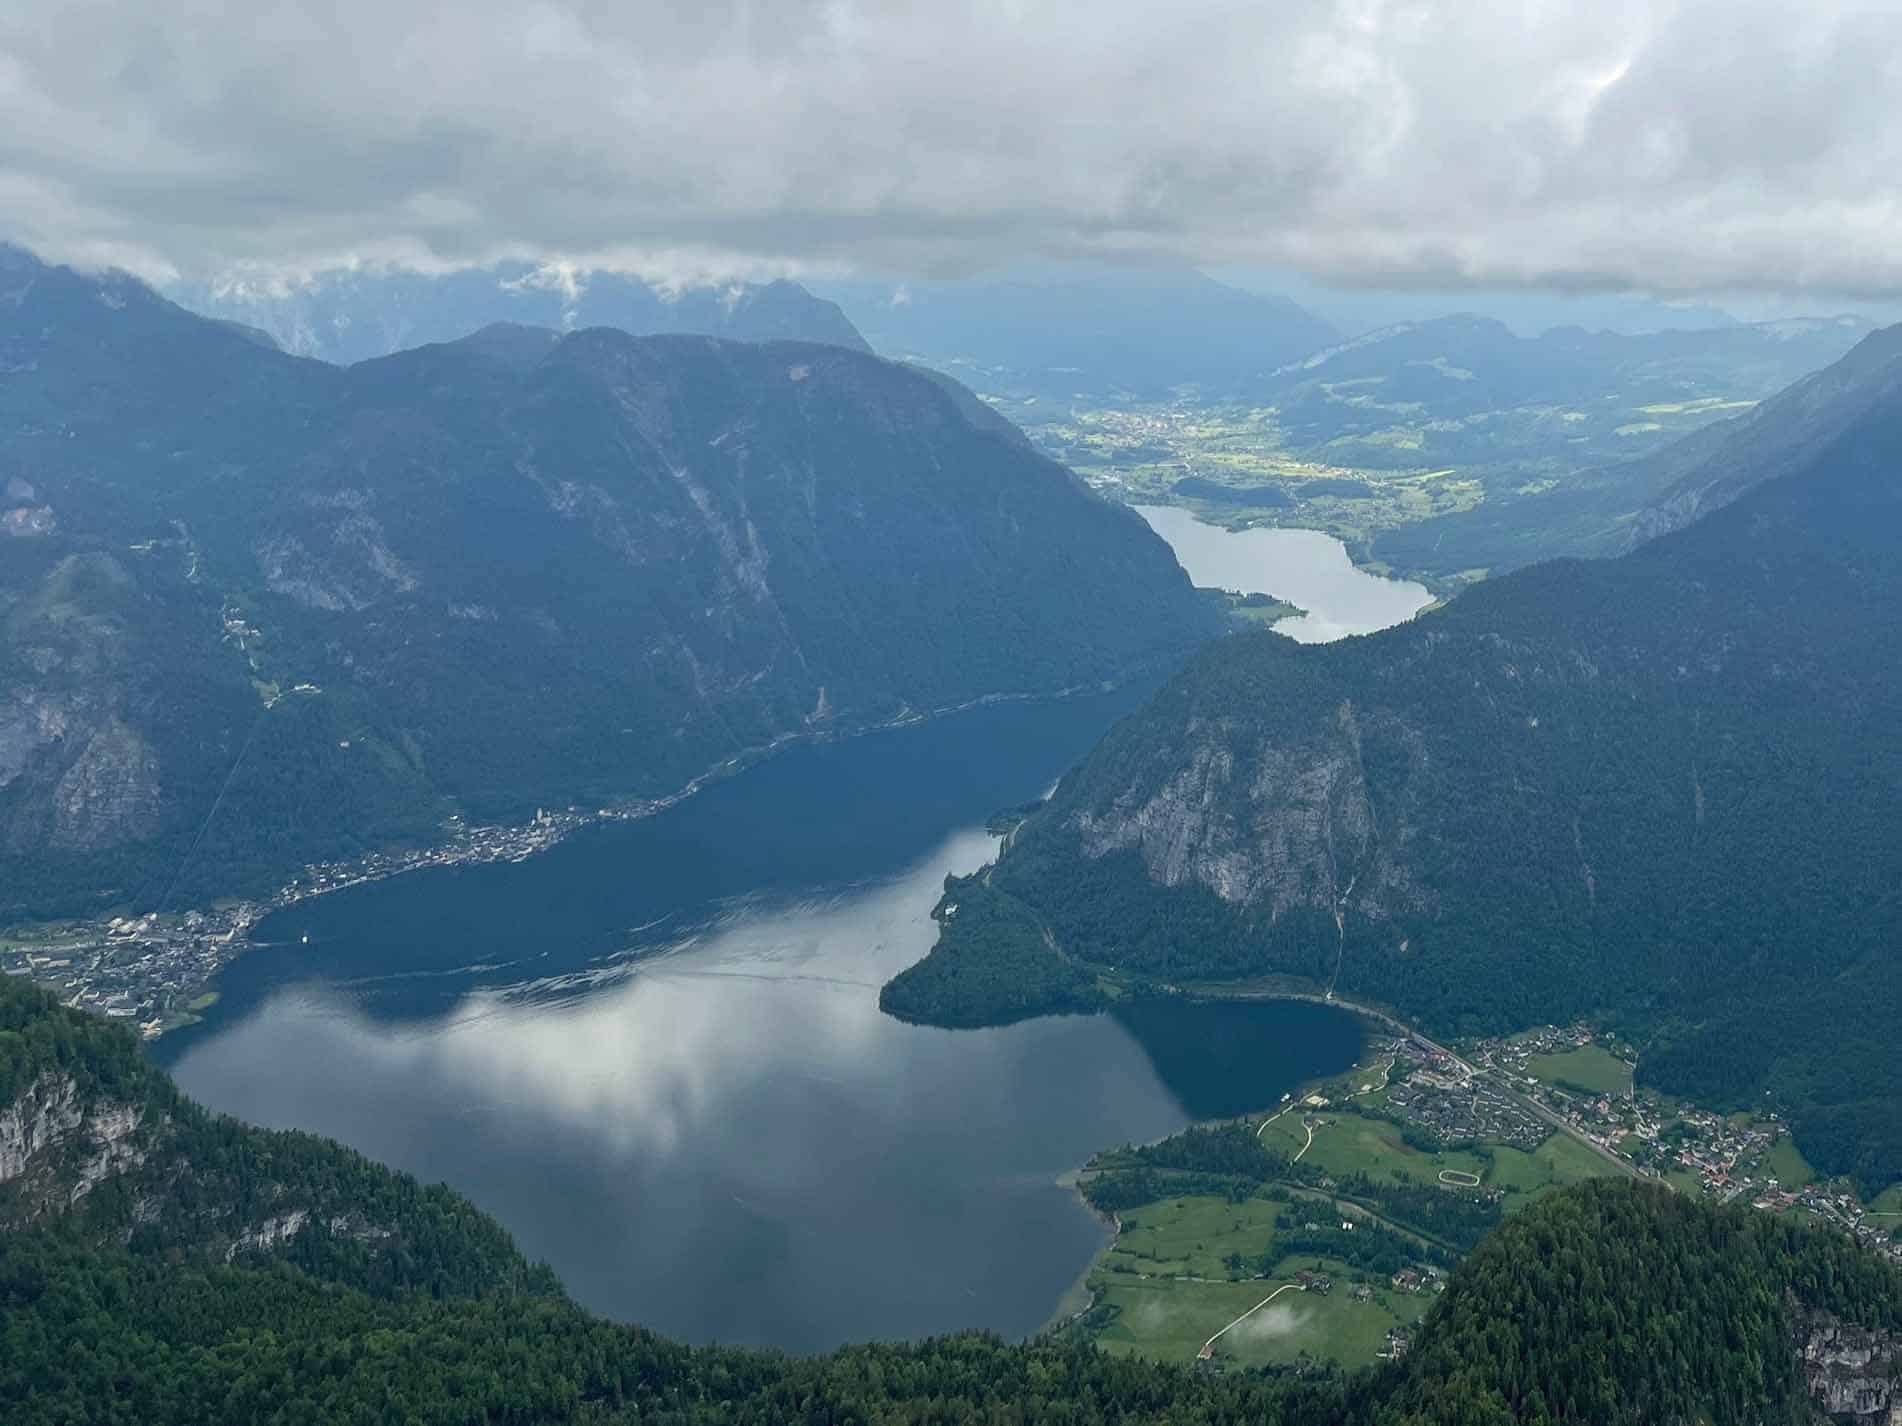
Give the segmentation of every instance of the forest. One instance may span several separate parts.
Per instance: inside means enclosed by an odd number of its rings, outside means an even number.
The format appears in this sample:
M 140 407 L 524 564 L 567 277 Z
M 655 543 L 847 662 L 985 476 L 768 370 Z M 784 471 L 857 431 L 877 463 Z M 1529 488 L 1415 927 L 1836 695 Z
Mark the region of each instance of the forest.
M 957 383 L 844 347 L 504 327 L 342 368 L 281 354 L 238 329 L 184 312 L 130 276 L 81 274 L 6 248 L 0 260 L 19 297 L 0 333 L 0 473 L 37 514 L 0 566 L 0 918 L 44 918 L 117 906 L 177 909 L 280 887 L 309 863 L 440 838 L 446 817 L 526 823 L 537 810 L 669 796 L 711 770 L 790 738 L 853 733 L 994 696 L 1049 695 L 1167 669 L 1228 624 L 1135 513 L 1097 498 Z
M 1902 1276 L 1843 1236 L 1689 1200 L 1658 1187 L 1600 1181 L 1553 1193 L 1488 1234 L 1453 1276 L 1406 1360 L 1349 1374 L 1205 1373 L 1123 1359 L 1052 1338 L 1013 1345 L 983 1334 L 851 1347 L 813 1357 L 677 1344 L 577 1308 L 547 1272 L 524 1263 L 499 1227 L 446 1187 L 427 1188 L 313 1136 L 269 1133 L 199 1111 L 143 1060 L 130 1036 L 16 982 L 0 982 L 0 1116 L 18 1111 L 35 1087 L 69 1078 L 84 1105 L 141 1104 L 147 1133 L 180 1119 L 177 1136 L 146 1140 L 163 1158 L 96 1187 L 70 1211 L 72 1156 L 43 1146 L 0 1198 L 0 1416 L 13 1426 L 65 1423 L 337 1422 L 812 1423 L 1337 1423 L 1341 1426 L 1505 1422 L 1806 1422 L 1814 1418 L 1797 1355 L 1798 1334 L 1835 1320 L 1887 1334 L 1902 1326 Z M 1115 1156 L 1129 1171 L 1241 1183 L 1291 1171 L 1244 1129 L 1218 1127 Z M 311 1219 L 284 1243 L 225 1256 L 229 1219 L 310 1203 Z M 151 1231 L 125 1232 L 133 1193 L 160 1204 Z M 334 1224 L 383 1225 L 349 1252 Z M 49 1176 L 68 1193 L 30 1200 L 20 1190 Z
M 1114 728 L 984 875 L 1012 912 L 987 924 L 984 943 L 953 922 L 912 982 L 943 1000 L 911 1013 L 946 1020 L 1002 966 L 1036 967 L 1059 955 L 1138 994 L 1272 977 L 1381 1005 L 1433 1035 L 1491 1034 L 1591 1017 L 1640 1046 L 1639 1081 L 1714 1108 L 1778 1107 L 1810 1162 L 1873 1193 L 1902 1178 L 1902 1113 L 1887 1088 L 1900 1080 L 1902 857 L 1902 559 L 1902 406 L 1880 400 L 1791 469 L 1688 527 L 1613 561 L 1555 561 L 1487 582 L 1402 627 L 1317 648 L 1258 633 L 1203 650 L 1144 708 Z M 1902 353 L 1854 380 L 1902 381 Z M 968 956 L 981 971 L 962 984 L 951 971 Z

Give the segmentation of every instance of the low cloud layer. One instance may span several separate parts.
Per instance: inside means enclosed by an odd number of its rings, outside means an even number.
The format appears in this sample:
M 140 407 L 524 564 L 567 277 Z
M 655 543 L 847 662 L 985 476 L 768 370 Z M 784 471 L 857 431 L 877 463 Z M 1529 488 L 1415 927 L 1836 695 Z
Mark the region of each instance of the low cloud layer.
M 1902 294 L 1902 11 L 1889 0 L 1770 4 L 1765 0 L 1533 0 L 1518 6 L 1361 0 L 1102 0 L 1090 5 L 1009 0 L 711 0 L 695 5 L 569 0 L 335 0 L 233 8 L 206 0 L 54 0 L 0 12 L 0 227 L 54 257 L 128 265 L 151 276 L 281 278 L 350 262 L 452 267 L 509 256 L 627 267 L 669 275 L 819 271 L 944 275 L 1028 260 L 1100 258 L 1294 266 L 1325 280 Z

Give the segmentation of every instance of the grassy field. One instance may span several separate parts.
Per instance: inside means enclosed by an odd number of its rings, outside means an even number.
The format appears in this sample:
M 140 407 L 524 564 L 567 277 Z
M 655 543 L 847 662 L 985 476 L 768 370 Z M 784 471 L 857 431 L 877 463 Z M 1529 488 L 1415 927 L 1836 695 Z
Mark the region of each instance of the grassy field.
M 1792 1190 L 1815 1181 L 1816 1174 L 1788 1134 L 1783 1134 L 1763 1157 L 1763 1171 L 1778 1181 L 1779 1187 L 1785 1190 Z
M 1704 1191 L 1702 1179 L 1693 1171 L 1682 1168 L 1672 1168 L 1664 1174 L 1665 1181 L 1682 1193 L 1694 1199 L 1701 1197 Z
M 1486 498 L 1483 482 L 1454 467 L 1406 468 L 1405 455 L 1420 446 L 1420 429 L 1404 425 L 1368 435 L 1341 461 L 1320 450 L 1303 455 L 1290 450 L 1272 408 L 1171 403 L 1070 411 L 1057 418 L 1042 409 L 1011 411 L 1038 444 L 1093 482 L 1135 502 L 1156 501 L 1185 504 L 1215 524 L 1233 525 L 1258 521 L 1323 529 L 1355 544 L 1372 532 L 1477 507 Z M 1174 492 L 1175 482 L 1189 475 L 1218 485 L 1250 489 L 1272 487 L 1277 493 L 1263 506 L 1220 500 L 1186 499 Z M 1402 453 L 1401 468 L 1362 467 L 1353 453 L 1374 449 Z
M 1403 1173 L 1419 1181 L 1436 1182 L 1440 1170 L 1451 1169 L 1484 1177 L 1487 1165 L 1482 1155 L 1464 1151 L 1425 1152 L 1404 1142 L 1399 1127 L 1383 1120 L 1364 1117 L 1348 1109 L 1333 1107 L 1310 1111 L 1291 1110 L 1265 1129 L 1261 1141 L 1293 1157 L 1307 1140 L 1304 1118 L 1315 1124 L 1313 1142 L 1300 1161 L 1340 1176 L 1361 1170 L 1376 1178 L 1396 1178 Z
M 1487 1185 L 1506 1190 L 1506 1211 L 1520 1208 L 1551 1188 L 1617 1172 L 1613 1165 L 1566 1134 L 1555 1132 L 1530 1153 L 1503 1145 L 1492 1147 L 1492 1164 L 1484 1180 Z
M 1869 1211 L 1887 1214 L 1902 1215 L 1902 1183 L 1888 1187 L 1868 1203 Z
M 83 928 L 68 922 L 46 923 L 25 923 L 0 929 L 0 950 L 15 950 L 29 946 L 56 951 L 70 947 L 88 943 L 93 937 Z
M 1120 1215 L 1122 1231 L 1102 1262 L 1106 1269 L 1124 1268 L 1153 1276 L 1228 1277 L 1224 1259 L 1234 1252 L 1253 1259 L 1270 1250 L 1278 1224 L 1281 1206 L 1262 1199 L 1248 1199 L 1238 1204 L 1219 1197 L 1183 1197 L 1148 1204 Z
M 1289 1205 L 1254 1197 L 1238 1203 L 1221 1196 L 1183 1196 L 1141 1206 L 1120 1215 L 1121 1232 L 1087 1278 L 1099 1318 L 1094 1337 L 1105 1349 L 1182 1363 L 1193 1361 L 1205 1341 L 1317 1261 L 1304 1255 L 1274 1256 L 1286 1215 L 1316 1216 L 1304 1190 Z M 1313 1088 L 1330 1101 L 1324 1108 L 1292 1104 L 1259 1128 L 1262 1143 L 1337 1177 L 1353 1173 L 1433 1184 L 1444 1171 L 1470 1175 L 1505 1192 L 1509 1212 L 1554 1187 L 1617 1170 L 1567 1134 L 1555 1133 L 1529 1153 L 1494 1144 L 1479 1150 L 1423 1150 L 1407 1143 L 1398 1125 L 1357 1111 L 1381 1099 L 1387 1057 L 1375 1054 L 1366 1063 Z M 1216 1342 L 1215 1358 L 1241 1368 L 1287 1364 L 1302 1356 L 1352 1367 L 1376 1360 L 1392 1328 L 1411 1325 L 1430 1307 L 1434 1295 L 1395 1291 L 1387 1279 L 1322 1259 L 1318 1266 L 1334 1280 L 1330 1294 L 1291 1289 Z M 1228 1258 L 1236 1256 L 1251 1270 L 1267 1255 L 1273 1266 L 1269 1278 L 1232 1281 Z M 1367 1302 L 1353 1298 L 1357 1277 L 1373 1290 Z
M 1384 1349 L 1390 1328 L 1415 1323 L 1433 1301 L 1432 1294 L 1395 1292 L 1383 1280 L 1370 1301 L 1355 1302 L 1347 1268 L 1320 1260 L 1335 1281 L 1331 1294 L 1289 1290 L 1216 1342 L 1216 1359 L 1245 1368 L 1290 1363 L 1303 1354 L 1319 1361 L 1355 1366 L 1370 1362 Z M 1100 1302 L 1115 1309 L 1115 1317 L 1096 1339 L 1104 1349 L 1179 1363 L 1192 1362 L 1210 1337 L 1267 1297 L 1291 1278 L 1212 1283 L 1137 1279 L 1105 1273 L 1091 1279 Z
M 1597 1045 L 1589 1044 L 1560 1054 L 1533 1056 L 1528 1063 L 1528 1072 L 1544 1082 L 1564 1085 L 1599 1094 L 1621 1094 L 1630 1092 L 1632 1085 L 1632 1067 Z

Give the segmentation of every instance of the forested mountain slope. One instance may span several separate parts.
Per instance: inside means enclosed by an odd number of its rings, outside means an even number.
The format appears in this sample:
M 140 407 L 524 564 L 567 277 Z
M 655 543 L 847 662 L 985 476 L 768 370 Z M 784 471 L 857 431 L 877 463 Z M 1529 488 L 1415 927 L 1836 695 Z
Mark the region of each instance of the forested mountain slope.
M 1881 1418 L 1894 1400 L 1902 1279 L 1844 1237 L 1676 1199 L 1661 1189 L 1599 1183 L 1553 1195 L 1483 1241 L 1426 1321 L 1407 1360 L 1343 1377 L 1206 1376 L 1051 1342 L 1014 1347 L 983 1335 L 848 1349 L 804 1360 L 717 1347 L 688 1348 L 580 1311 L 543 1272 L 525 1266 L 496 1225 L 446 1188 L 427 1189 L 311 1136 L 268 1133 L 204 1114 L 145 1064 L 126 1032 L 82 1017 L 18 981 L 0 981 L 0 1414 L 10 1423 L 273 1421 L 773 1422 L 1366 1423 L 1707 1420 L 1718 1423 L 1816 1421 L 1818 1402 Z
M 1173 662 L 1222 623 L 1138 516 L 1097 498 L 975 400 L 940 379 L 838 347 L 506 328 L 341 369 L 271 351 L 240 331 L 190 315 L 131 279 L 48 268 L 13 250 L 0 259 L 0 919 L 114 901 L 180 900 L 269 884 L 305 862 L 433 835 L 445 814 L 524 819 L 538 808 L 669 793 L 723 761 L 788 736 L 855 729 L 996 695 L 1046 695 Z
M 1564 326 L 1527 339 L 1487 317 L 1455 315 L 1383 329 L 1313 354 L 1276 372 L 1266 388 L 1290 445 L 1347 466 L 1417 468 L 1492 460 L 1532 444 L 1532 431 L 1507 432 L 1513 419 L 1539 427 L 1554 445 L 1586 442 L 1594 451 L 1613 451 L 1642 433 L 1645 402 L 1667 415 L 1673 402 L 1694 402 L 1716 389 L 1742 397 L 1769 395 L 1837 359 L 1870 331 L 1869 323 L 1852 317 L 1728 326 L 1630 335 Z M 1395 443 L 1390 434 L 1409 414 L 1430 421 L 1420 442 Z M 1613 413 L 1626 428 L 1623 437 L 1601 428 Z
M 886 1003 L 913 1018 L 965 1023 L 1028 963 L 1058 1009 L 1089 999 L 1094 964 L 1165 984 L 1277 974 L 1380 1002 L 1443 1033 L 1498 1031 L 1604 1011 L 1647 1038 L 1640 1075 L 1705 1102 L 1780 1102 L 1811 1162 L 1877 1189 L 1902 1177 L 1902 954 L 1902 402 L 1887 396 L 1891 365 L 1876 362 L 1874 402 L 1837 400 L 1845 421 L 1812 433 L 1804 460 L 1778 449 L 1779 473 L 1693 525 L 1614 561 L 1555 561 L 1479 586 L 1440 610 L 1375 636 L 1308 648 L 1267 633 L 1203 652 L 1146 707 L 1120 724 L 1015 836 L 989 879 L 989 936 L 969 938 L 950 920 L 933 958 L 889 987 Z
M 871 351 L 838 306 L 789 281 L 692 286 L 664 292 L 638 279 L 609 272 L 570 272 L 516 263 L 435 275 L 396 271 L 330 272 L 303 282 L 199 284 L 179 287 L 171 295 L 189 310 L 253 327 L 287 352 L 347 365 L 427 344 L 455 340 L 498 321 L 574 331 L 604 325 L 639 335 L 672 333 L 706 335 L 735 340 L 820 342 Z
M 1582 405 L 1591 390 L 1639 392 L 1661 402 L 1672 399 L 1671 384 L 1682 384 L 1686 395 L 1721 372 L 1721 389 L 1766 398 L 1742 413 L 1718 420 L 1637 460 L 1607 459 L 1555 481 L 1533 483 L 1526 494 L 1501 493 L 1474 510 L 1382 533 L 1374 544 L 1378 555 L 1412 569 L 1445 557 L 1501 571 L 1558 555 L 1617 554 L 1684 525 L 1763 481 L 1797 469 L 1851 423 L 1902 394 L 1902 327 L 1868 332 L 1851 318 L 1826 322 L 1775 323 L 1639 339 L 1602 337 L 1611 353 L 1634 347 L 1623 362 L 1610 362 L 1572 398 Z M 1548 392 L 1559 393 L 1546 374 Z

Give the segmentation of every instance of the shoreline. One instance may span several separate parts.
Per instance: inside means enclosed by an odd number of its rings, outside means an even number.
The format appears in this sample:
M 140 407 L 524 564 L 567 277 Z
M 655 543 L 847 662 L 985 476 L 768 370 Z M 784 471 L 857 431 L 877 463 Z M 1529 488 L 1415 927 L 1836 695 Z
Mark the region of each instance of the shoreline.
M 121 916 L 90 915 L 22 925 L 0 945 L 0 973 L 25 975 L 59 995 L 67 1005 L 131 1023 L 148 1043 L 203 1019 L 188 1006 L 215 992 L 216 980 L 226 966 L 268 942 L 252 940 L 250 932 L 268 916 L 310 899 L 430 868 L 524 861 L 556 847 L 592 825 L 643 820 L 678 806 L 714 783 L 743 774 L 790 747 L 849 741 L 997 706 L 1059 702 L 1111 693 L 1164 671 L 1164 660 L 1137 665 L 1109 679 L 1051 690 L 993 692 L 952 704 L 923 709 L 907 707 L 879 722 L 791 731 L 715 763 L 668 794 L 612 800 L 591 813 L 572 806 L 525 822 L 467 825 L 455 816 L 445 823 L 446 841 L 425 847 L 377 850 L 350 861 L 310 864 L 275 891 L 257 898 L 218 898 L 208 906 Z

